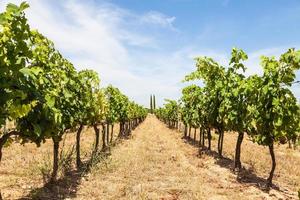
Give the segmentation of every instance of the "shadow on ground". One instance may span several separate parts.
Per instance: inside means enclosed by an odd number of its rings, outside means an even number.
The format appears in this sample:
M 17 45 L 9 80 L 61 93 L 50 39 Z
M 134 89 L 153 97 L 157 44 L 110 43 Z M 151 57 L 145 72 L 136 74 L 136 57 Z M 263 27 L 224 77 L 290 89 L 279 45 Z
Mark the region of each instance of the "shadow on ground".
M 215 159 L 215 164 L 216 164 L 223 168 L 229 169 L 233 173 L 237 175 L 236 179 L 239 183 L 244 184 L 249 184 L 254 186 L 262 191 L 267 193 L 272 189 L 284 193 L 288 196 L 287 190 L 280 188 L 276 185 L 273 184 L 271 188 L 267 187 L 266 182 L 268 181 L 264 178 L 260 177 L 255 174 L 253 167 L 245 168 L 244 166 L 239 172 L 235 172 L 234 165 L 234 160 L 231 159 L 227 157 L 220 157 L 218 153 L 219 152 L 217 152 L 213 150 L 208 150 L 207 147 L 199 145 L 199 141 L 196 140 L 196 142 L 193 138 L 185 137 L 181 137 L 185 144 L 186 143 L 193 146 L 194 147 L 199 149 L 199 159 L 203 153 L 204 154 L 211 156 Z
M 123 140 L 127 140 L 132 138 L 132 135 L 129 133 L 125 135 L 118 138 L 110 144 L 110 146 L 103 149 L 99 151 L 93 151 L 89 159 L 82 163 L 82 167 L 79 169 L 75 169 L 71 167 L 66 170 L 62 170 L 64 171 L 63 177 L 59 179 L 54 182 L 46 182 L 44 178 L 45 184 L 39 188 L 35 188 L 32 190 L 24 197 L 19 198 L 19 200 L 26 200 L 30 199 L 41 200 L 60 200 L 68 198 L 75 198 L 77 195 L 78 188 L 81 184 L 81 180 L 91 171 L 92 167 L 108 158 L 111 154 L 111 148 L 115 147 L 118 144 Z
M 19 198 L 19 200 L 26 200 L 30 199 L 41 200 L 59 200 L 68 198 L 72 198 L 76 197 L 77 191 L 83 177 L 85 177 L 90 171 L 93 166 L 107 158 L 110 154 L 110 149 L 106 149 L 97 152 L 93 152 L 89 160 L 82 163 L 82 167 L 78 170 L 74 169 L 70 169 L 64 172 L 63 177 L 59 179 L 54 182 L 49 182 L 45 183 L 42 187 L 31 190 L 25 197 Z M 112 145 L 113 146 L 116 144 Z

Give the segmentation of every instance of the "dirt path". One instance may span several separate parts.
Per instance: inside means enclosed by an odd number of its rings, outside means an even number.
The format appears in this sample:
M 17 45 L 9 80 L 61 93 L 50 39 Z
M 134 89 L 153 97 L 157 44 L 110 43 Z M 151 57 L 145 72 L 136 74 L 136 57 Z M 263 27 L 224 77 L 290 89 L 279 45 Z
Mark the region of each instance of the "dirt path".
M 137 128 L 133 133 L 133 138 L 123 142 L 112 150 L 112 155 L 106 162 L 101 164 L 87 177 L 83 180 L 77 193 L 77 199 L 215 199 L 287 199 L 287 196 L 275 190 L 271 190 L 269 194 L 250 184 L 240 183 L 236 180 L 236 176 L 227 168 L 215 164 L 216 159 L 211 156 L 204 155 L 199 158 L 197 148 L 185 143 L 178 132 L 170 130 L 153 116 L 149 116 L 144 123 Z

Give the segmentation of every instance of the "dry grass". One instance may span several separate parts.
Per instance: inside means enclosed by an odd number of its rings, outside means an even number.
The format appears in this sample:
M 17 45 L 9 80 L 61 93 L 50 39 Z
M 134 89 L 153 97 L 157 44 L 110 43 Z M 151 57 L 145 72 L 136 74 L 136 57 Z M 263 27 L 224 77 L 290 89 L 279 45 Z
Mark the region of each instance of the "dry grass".
M 276 164 L 277 162 L 276 169 L 274 176 L 274 184 L 279 187 L 283 189 L 287 189 L 291 190 L 295 192 L 300 189 L 300 151 L 287 148 L 287 145 L 279 145 L 275 146 Z M 260 177 L 268 178 L 269 173 L 271 166 L 271 159 L 268 148 L 256 144 L 249 140 L 247 137 L 242 144 L 242 150 L 241 159 L 242 163 L 246 164 L 246 168 L 253 170 L 253 173 Z M 227 133 L 224 138 L 224 155 L 229 158 L 233 160 L 235 151 L 235 143 L 237 138 L 237 134 L 233 133 Z M 217 147 L 217 141 L 213 143 L 215 144 L 215 150 Z
M 300 190 L 300 151 L 299 146 L 296 150 L 288 148 L 288 145 L 275 145 L 276 164 L 277 163 L 275 172 L 273 182 L 276 188 L 289 196 L 294 196 L 297 200 L 297 191 Z M 246 183 L 254 185 L 262 186 L 269 174 L 271 167 L 271 159 L 268 148 L 257 144 L 252 142 L 246 135 L 242 144 L 241 159 L 242 164 L 245 169 L 242 174 L 243 178 L 239 181 Z M 223 148 L 223 154 L 225 159 L 221 160 L 215 158 L 214 163 L 224 168 L 229 168 L 227 169 L 233 170 L 234 166 L 233 160 L 234 162 L 235 149 L 237 137 L 237 133 L 231 132 L 225 133 Z M 218 136 L 213 131 L 212 138 L 212 150 L 217 151 Z M 196 144 L 199 140 L 199 130 L 197 130 L 196 135 Z M 194 138 L 194 128 L 191 132 L 191 137 Z M 193 144 L 193 141 L 189 141 L 189 143 Z M 216 152 L 215 152 L 214 156 L 217 157 Z
M 52 151 L 53 145 L 51 140 L 47 140 L 46 143 L 42 144 L 40 148 L 37 148 L 35 144 L 28 144 L 22 145 L 15 143 L 11 145 L 3 150 L 3 157 L 0 166 L 0 186 L 2 195 L 4 199 L 16 199 L 23 198 L 27 196 L 29 199 L 33 196 L 37 197 L 41 196 L 45 197 L 53 195 L 51 194 L 46 194 L 53 192 L 44 187 L 45 181 L 45 175 L 47 176 L 52 168 Z M 81 156 L 83 161 L 90 159 L 95 137 L 93 128 L 85 128 L 81 136 Z M 65 135 L 65 137 L 60 144 L 60 152 L 63 147 L 63 158 L 66 158 L 68 152 L 70 152 L 75 144 L 75 133 L 70 133 Z M 73 153 L 71 166 L 63 166 L 65 167 L 69 167 L 70 169 L 60 169 L 59 178 L 63 181 L 65 175 L 64 170 L 71 171 L 75 169 L 74 155 Z M 118 133 L 118 128 L 116 127 L 114 132 Z M 61 187 L 67 190 L 71 188 L 65 188 Z M 68 193 L 73 191 L 64 191 Z M 63 163 L 65 165 L 71 163 Z M 67 180 L 65 181 L 69 182 L 72 180 Z
M 153 117 L 149 117 L 134 133 L 132 139 L 124 142 L 112 151 L 112 155 L 107 163 L 101 163 L 98 169 L 94 171 L 88 179 L 82 184 L 78 193 L 78 199 L 177 199 L 179 196 L 185 199 L 200 199 L 202 195 L 201 178 L 199 178 L 197 168 L 189 163 L 189 161 L 177 145 L 178 139 L 172 137 L 172 131 L 167 129 Z
M 270 167 L 268 150 L 245 140 L 242 147 L 242 160 L 246 165 L 246 170 L 247 181 L 239 181 L 231 169 L 236 137 L 235 134 L 225 134 L 224 155 L 230 159 L 216 159 L 213 154 L 209 155 L 203 154 L 199 156 L 197 146 L 189 145 L 187 141 L 181 139 L 182 134 L 174 130 L 169 129 L 154 117 L 150 115 L 133 133 L 132 139 L 124 140 L 111 150 L 111 156 L 102 159 L 100 163 L 93 167 L 90 173 L 83 177 L 74 175 L 68 176 L 75 178 L 75 184 L 68 188 L 71 194 L 55 198 L 84 199 L 171 199 L 229 199 L 233 200 L 246 199 L 297 199 L 295 190 L 299 185 L 299 169 L 300 165 L 299 153 L 282 147 L 276 148 L 278 162 L 275 179 L 275 183 L 280 189 L 273 189 L 269 192 L 262 191 L 255 181 L 261 181 L 261 177 L 267 177 Z M 43 178 L 40 169 L 50 168 L 52 159 L 52 141 L 48 141 L 38 149 L 32 144 L 20 145 L 14 144 L 4 150 L 4 156 L 0 168 L 0 186 L 4 199 L 25 199 L 24 197 L 40 199 L 54 199 L 50 191 L 45 189 L 41 192 L 40 188 L 44 188 Z M 94 131 L 88 128 L 82 135 L 82 158 L 89 159 L 94 139 Z M 75 134 L 68 134 L 65 143 L 65 152 L 74 145 Z M 64 181 L 57 185 L 58 189 L 67 188 Z M 216 149 L 216 140 L 213 140 L 213 149 Z
M 154 117 L 150 116 L 134 133 L 132 139 L 124 142 L 112 151 L 112 156 L 105 163 L 101 163 L 98 167 L 80 186 L 76 199 L 232 199 L 297 199 L 296 194 L 285 191 L 272 190 L 268 193 L 263 191 L 258 187 L 250 183 L 241 183 L 237 181 L 236 176 L 229 168 L 222 165 L 220 160 L 215 159 L 213 156 L 206 155 L 198 156 L 198 149 L 191 145 L 184 143 L 180 135 L 177 131 L 168 129 Z

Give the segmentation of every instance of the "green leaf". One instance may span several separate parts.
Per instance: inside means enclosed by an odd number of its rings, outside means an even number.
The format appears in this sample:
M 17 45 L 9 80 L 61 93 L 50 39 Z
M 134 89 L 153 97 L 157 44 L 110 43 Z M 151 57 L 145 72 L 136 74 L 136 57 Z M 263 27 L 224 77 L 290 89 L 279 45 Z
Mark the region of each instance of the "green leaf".
M 6 21 L 5 18 L 4 14 L 2 12 L 0 15 L 0 25 L 1 25 Z
M 10 3 L 9 3 L 6 8 L 7 10 L 7 11 L 11 12 L 15 12 L 19 10 L 19 7 L 17 5 Z
M 28 8 L 30 7 L 28 3 L 26 2 L 22 2 L 20 5 L 20 10 L 23 11 Z
M 55 97 L 54 97 L 50 95 L 46 95 L 45 97 L 46 103 L 50 108 L 53 108 L 55 104 Z
M 34 132 L 39 136 L 40 136 L 42 132 L 41 127 L 37 124 L 33 124 L 34 128 Z

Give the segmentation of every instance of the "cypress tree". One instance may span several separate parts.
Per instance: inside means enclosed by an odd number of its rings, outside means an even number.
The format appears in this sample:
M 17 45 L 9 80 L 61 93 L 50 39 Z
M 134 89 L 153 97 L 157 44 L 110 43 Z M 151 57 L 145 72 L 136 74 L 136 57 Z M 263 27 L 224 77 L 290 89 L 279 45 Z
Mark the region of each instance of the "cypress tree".
M 152 99 L 152 95 L 150 95 L 150 112 L 153 113 L 153 108 Z
M 156 108 L 156 104 L 155 95 L 153 95 L 153 106 L 154 112 Z

